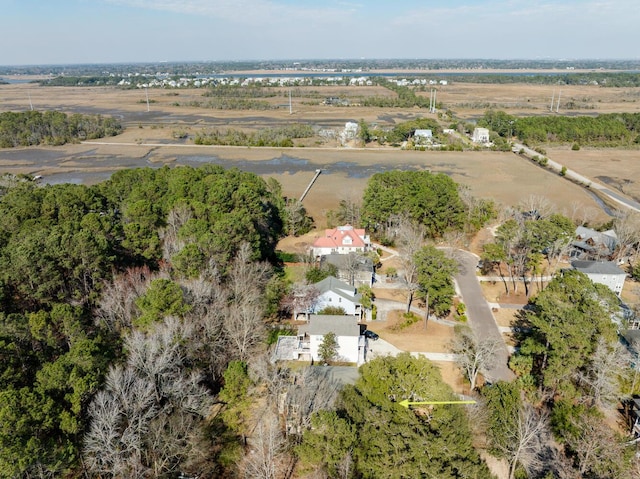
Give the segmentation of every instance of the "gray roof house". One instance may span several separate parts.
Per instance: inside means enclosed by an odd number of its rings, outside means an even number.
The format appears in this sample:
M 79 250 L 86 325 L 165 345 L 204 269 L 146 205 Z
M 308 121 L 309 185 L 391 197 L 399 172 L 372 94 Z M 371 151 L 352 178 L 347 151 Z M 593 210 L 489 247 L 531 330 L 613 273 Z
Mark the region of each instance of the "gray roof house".
M 582 226 L 578 226 L 575 232 L 576 239 L 571 243 L 572 249 L 570 255 L 575 258 L 585 260 L 610 260 L 618 245 L 618 241 L 616 233 L 612 230 L 601 232 Z
M 572 268 L 585 274 L 595 283 L 606 285 L 608 287 L 620 297 L 626 277 L 626 272 L 617 266 L 615 262 L 609 261 L 591 261 L 575 260 L 571 262 Z
M 332 306 L 341 307 L 345 310 L 345 314 L 362 318 L 363 310 L 361 302 L 363 296 L 358 293 L 355 286 L 352 286 L 332 276 L 330 276 L 314 285 L 319 292 L 319 296 L 311 309 L 310 313 L 316 313 L 328 306 Z
M 308 323 L 299 327 L 297 336 L 279 336 L 274 355 L 275 360 L 295 360 L 320 361 L 319 349 L 325 335 L 330 332 L 334 333 L 338 342 L 337 353 L 337 360 L 354 363 L 359 366 L 365 362 L 367 341 L 363 333 L 366 327 L 358 323 L 358 318 L 342 315 L 317 315 L 311 314 Z
M 335 265 L 338 270 L 338 279 L 355 286 L 365 285 L 372 286 L 374 279 L 374 266 L 371 258 L 355 253 L 347 254 L 328 254 L 321 257 L 320 262 L 321 266 L 325 264 Z

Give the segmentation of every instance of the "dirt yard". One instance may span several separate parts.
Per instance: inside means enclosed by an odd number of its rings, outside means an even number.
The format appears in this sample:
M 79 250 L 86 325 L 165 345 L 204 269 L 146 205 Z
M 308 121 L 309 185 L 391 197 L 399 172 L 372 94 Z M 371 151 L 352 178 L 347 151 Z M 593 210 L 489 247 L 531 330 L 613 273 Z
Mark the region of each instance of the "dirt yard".
M 452 340 L 454 336 L 452 326 L 444 325 L 432 321 L 428 323 L 426 329 L 423 319 L 403 329 L 398 328 L 403 320 L 402 315 L 402 311 L 395 311 L 390 313 L 387 321 L 373 321 L 368 324 L 368 328 L 376 332 L 384 339 L 400 349 L 405 351 L 424 352 L 448 352 L 447 343 Z

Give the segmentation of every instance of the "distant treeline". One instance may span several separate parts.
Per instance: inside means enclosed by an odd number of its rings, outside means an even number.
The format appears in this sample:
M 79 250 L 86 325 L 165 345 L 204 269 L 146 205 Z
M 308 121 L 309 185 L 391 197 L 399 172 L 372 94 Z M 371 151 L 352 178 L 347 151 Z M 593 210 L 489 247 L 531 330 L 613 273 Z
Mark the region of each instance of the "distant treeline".
M 223 131 L 216 130 L 197 134 L 194 141 L 199 145 L 224 145 L 228 146 L 277 147 L 293 147 L 293 139 L 300 138 L 309 138 L 314 136 L 314 130 L 310 125 L 302 124 L 293 124 L 277 128 L 269 128 L 253 133 L 248 133 L 240 130 L 230 129 Z
M 516 118 L 501 111 L 488 111 L 477 124 L 491 129 L 501 136 L 506 137 L 512 132 L 522 141 L 528 143 L 554 142 L 563 143 L 577 143 L 582 145 L 605 146 L 622 146 L 640 142 L 640 113 L 622 113 L 604 114 L 593 117 L 582 116 L 578 117 L 553 116 Z
M 0 75 L 18 74 L 43 75 L 100 76 L 105 74 L 124 75 L 131 73 L 154 75 L 159 71 L 170 75 L 205 74 L 224 72 L 259 70 L 289 70 L 293 75 L 297 71 L 306 71 L 311 70 L 341 73 L 345 71 L 361 71 L 366 74 L 370 70 L 381 70 L 398 69 L 431 71 L 435 70 L 470 69 L 486 70 L 493 69 L 554 69 L 560 71 L 573 68 L 578 69 L 602 69 L 623 71 L 640 70 L 639 60 L 599 60 L 587 59 L 581 60 L 481 59 L 312 59 L 289 60 L 243 61 L 133 63 L 56 65 L 0 66 Z
M 550 85 L 596 85 L 604 87 L 636 87 L 640 86 L 640 73 L 620 72 L 615 73 L 609 72 L 594 72 L 590 73 L 537 74 L 515 74 L 503 73 L 489 74 L 483 73 L 459 75 L 449 75 L 445 78 L 451 82 L 466 83 L 497 84 L 518 83 Z
M 224 98 L 228 97 L 235 98 L 270 98 L 278 96 L 280 92 L 272 87 L 263 87 L 262 85 L 254 83 L 246 87 L 243 87 L 239 85 L 222 85 L 218 84 L 214 85 L 202 95 L 206 97 Z
M 49 145 L 60 145 L 81 140 L 100 138 L 119 134 L 122 130 L 121 124 L 113 118 L 97 115 L 67 114 L 55 111 L 40 112 L 35 110 L 25 112 L 8 112 L 0 113 L 0 148 L 8 148 L 22 146 L 32 146 L 44 144 Z
M 261 100 L 256 100 L 244 98 L 214 98 L 205 102 L 197 101 L 192 101 L 185 103 L 186 106 L 203 108 L 207 108 L 219 110 L 266 110 L 277 109 L 278 105 L 273 105 L 267 101 Z
M 106 75 L 108 76 L 60 76 L 50 79 L 37 81 L 40 85 L 45 86 L 103 86 L 108 85 L 115 86 L 121 81 L 122 77 L 115 77 Z
M 377 82 L 381 85 L 397 94 L 396 97 L 375 96 L 363 98 L 362 105 L 368 107 L 382 107 L 411 108 L 413 107 L 428 108 L 430 100 L 425 97 L 416 95 L 413 89 L 406 86 L 399 85 L 394 82 L 387 81 L 383 79 L 378 79 Z

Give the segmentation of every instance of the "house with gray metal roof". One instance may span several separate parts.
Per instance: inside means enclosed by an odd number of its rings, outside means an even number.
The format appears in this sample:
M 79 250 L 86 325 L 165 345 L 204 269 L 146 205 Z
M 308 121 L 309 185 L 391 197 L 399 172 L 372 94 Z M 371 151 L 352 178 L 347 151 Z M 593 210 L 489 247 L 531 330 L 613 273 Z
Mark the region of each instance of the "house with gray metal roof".
M 316 313 L 330 306 L 343 308 L 347 315 L 355 316 L 359 319 L 363 317 L 362 299 L 362 295 L 358 293 L 356 287 L 342 281 L 333 276 L 329 276 L 323 280 L 313 285 L 320 292 L 309 313 Z
M 585 274 L 595 283 L 606 285 L 619 296 L 622 292 L 627 274 L 612 261 L 589 261 L 575 260 L 571 262 L 572 268 Z
M 363 334 L 366 326 L 358 324 L 358 319 L 352 316 L 340 315 L 319 315 L 311 314 L 308 323 L 299 327 L 297 336 L 279 336 L 274 355 L 274 360 L 291 360 L 320 361 L 319 350 L 325 335 L 330 332 L 334 333 L 338 344 L 336 360 L 361 365 L 365 362 L 367 340 Z

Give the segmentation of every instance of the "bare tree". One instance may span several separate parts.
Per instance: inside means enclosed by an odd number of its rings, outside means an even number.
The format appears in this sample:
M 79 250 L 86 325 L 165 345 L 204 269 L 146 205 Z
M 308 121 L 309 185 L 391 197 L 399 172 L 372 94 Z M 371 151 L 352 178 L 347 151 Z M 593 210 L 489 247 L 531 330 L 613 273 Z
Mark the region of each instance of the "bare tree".
M 401 278 L 407 289 L 407 312 L 410 312 L 412 300 L 415 293 L 420 288 L 417 282 L 418 276 L 418 267 L 415 260 L 416 253 L 424 246 L 426 238 L 426 228 L 422 225 L 416 224 L 406 215 L 402 215 L 393 219 L 393 223 L 397 225 L 396 230 L 396 239 L 401 267 Z
M 309 427 L 311 415 L 317 411 L 331 408 L 336 400 L 340 387 L 339 383 L 331 378 L 327 368 L 308 367 L 293 374 L 287 390 L 283 392 L 280 404 L 280 411 L 286 420 L 286 435 L 301 436 L 303 431 Z
M 514 479 L 517 467 L 520 465 L 529 473 L 541 467 L 541 455 L 547 444 L 548 433 L 547 418 L 546 412 L 539 412 L 530 405 L 525 403 L 519 411 L 516 426 L 513 430 L 504 432 L 510 437 L 509 440 L 501 444 L 502 452 L 507 459 L 509 466 L 509 479 Z
M 131 329 L 132 321 L 139 313 L 137 306 L 135 304 L 136 299 L 144 294 L 150 282 L 159 276 L 147 267 L 140 268 L 129 268 L 122 274 L 114 277 L 113 280 L 105 285 L 98 306 L 96 317 L 103 325 L 113 331 L 119 332 L 125 329 Z
M 193 216 L 192 210 L 188 206 L 181 204 L 174 207 L 167 216 L 167 225 L 159 234 L 163 247 L 163 258 L 166 260 L 170 260 L 172 256 L 179 252 L 185 246 L 185 242 L 178 235 L 180 228 L 190 220 Z
M 290 312 L 294 320 L 297 319 L 297 315 L 303 312 L 305 313 L 311 309 L 318 299 L 319 293 L 318 289 L 313 285 L 309 285 L 302 283 L 294 283 L 289 292 L 282 300 L 281 307 Z
M 549 201 L 546 197 L 532 194 L 518 203 L 518 209 L 522 212 L 528 214 L 535 215 L 537 219 L 544 219 L 549 217 L 556 209 L 555 205 Z
M 475 390 L 479 374 L 492 368 L 495 364 L 497 352 L 501 346 L 498 340 L 490 338 L 479 340 L 477 338 L 470 328 L 457 328 L 456 336 L 449 346 L 450 351 L 455 355 L 456 362 L 470 382 L 470 389 Z
M 594 414 L 583 414 L 571 418 L 571 424 L 575 433 L 565 435 L 565 442 L 575 456 L 575 460 L 581 477 L 609 478 L 614 477 L 619 478 L 630 477 L 624 459 L 625 444 L 599 416 Z
M 271 414 L 266 414 L 261 417 L 255 430 L 249 441 L 249 451 L 243 461 L 244 476 L 253 479 L 279 479 L 286 476 L 288 458 L 286 452 L 286 442 L 279 427 L 277 415 Z
M 271 267 L 266 263 L 258 263 L 251 261 L 249 244 L 244 243 L 240 248 L 232 266 L 226 286 L 227 294 L 227 305 L 224 314 L 223 328 L 226 336 L 233 347 L 233 356 L 243 361 L 249 358 L 254 346 L 260 342 L 264 328 L 263 318 L 265 309 L 264 302 L 264 291 L 271 273 Z
M 193 329 L 173 318 L 167 318 L 165 322 L 146 334 L 136 332 L 125 339 L 128 358 L 126 367 L 112 367 L 107 376 L 104 390 L 100 391 L 89 406 L 90 428 L 85 436 L 84 451 L 85 464 L 92 473 L 114 477 L 160 477 L 168 472 L 175 471 L 179 465 L 187 460 L 200 441 L 199 436 L 203 422 L 213 403 L 209 393 L 201 384 L 201 374 L 195 370 L 188 372 L 184 348 L 189 342 Z
M 615 404 L 622 397 L 621 384 L 621 379 L 629 369 L 632 359 L 630 354 L 620 342 L 609 343 L 604 338 L 600 338 L 595 351 L 586 370 L 577 373 L 577 380 L 587 388 L 587 392 L 584 397 L 591 399 L 593 405 L 600 407 Z
M 640 213 L 629 211 L 617 211 L 614 223 L 614 228 L 618 241 L 618 245 L 614 255 L 616 259 L 621 260 L 628 257 L 636 257 L 640 243 Z

